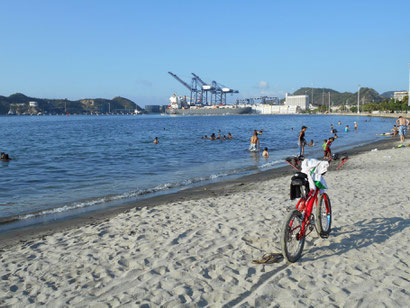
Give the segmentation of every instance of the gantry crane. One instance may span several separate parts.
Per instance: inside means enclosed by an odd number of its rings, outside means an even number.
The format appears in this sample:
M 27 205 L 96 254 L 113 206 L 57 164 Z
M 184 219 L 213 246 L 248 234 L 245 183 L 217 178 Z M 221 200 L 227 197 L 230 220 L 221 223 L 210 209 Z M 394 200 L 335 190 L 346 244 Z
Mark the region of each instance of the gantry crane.
M 208 92 L 211 92 L 210 103 L 212 105 L 226 105 L 226 93 L 239 93 L 239 90 L 234 90 L 218 83 L 214 81 L 210 84 L 203 81 L 197 74 L 191 73 L 193 77 L 190 85 L 171 72 L 168 72 L 169 74 L 190 90 L 190 104 L 194 103 L 196 104 L 198 103 L 208 105 Z M 205 93 L 205 99 L 203 98 Z
M 195 104 L 202 101 L 202 98 L 201 89 L 198 89 L 199 84 L 198 83 L 196 79 L 197 78 L 192 78 L 191 85 L 191 86 L 176 75 L 171 72 L 168 72 L 169 74 L 182 84 L 187 88 L 190 90 L 190 104 L 194 103 Z M 198 98 L 198 92 L 199 94 L 199 101 Z
M 194 73 L 191 73 L 198 82 L 202 85 L 201 88 L 201 96 L 202 100 L 204 98 L 203 103 L 204 105 L 208 105 L 208 92 L 212 91 L 213 89 L 212 85 L 210 85 L 205 82 L 198 76 Z M 203 97 L 205 96 L 205 98 Z

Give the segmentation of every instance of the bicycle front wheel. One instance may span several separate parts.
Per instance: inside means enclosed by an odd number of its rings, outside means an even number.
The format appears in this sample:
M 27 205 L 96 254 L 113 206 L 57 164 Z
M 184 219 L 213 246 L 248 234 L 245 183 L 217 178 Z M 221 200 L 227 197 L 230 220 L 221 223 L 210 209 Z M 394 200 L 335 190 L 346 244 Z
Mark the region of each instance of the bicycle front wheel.
M 316 229 L 319 236 L 323 238 L 327 238 L 331 230 L 332 216 L 331 203 L 329 197 L 326 193 L 323 193 L 320 197 L 318 204 L 316 208 Z
M 304 245 L 305 239 L 304 235 L 300 236 L 303 220 L 303 216 L 301 212 L 297 210 L 293 210 L 293 211 L 289 213 L 282 227 L 281 240 L 282 251 L 284 256 L 288 262 L 295 262 L 301 257 Z

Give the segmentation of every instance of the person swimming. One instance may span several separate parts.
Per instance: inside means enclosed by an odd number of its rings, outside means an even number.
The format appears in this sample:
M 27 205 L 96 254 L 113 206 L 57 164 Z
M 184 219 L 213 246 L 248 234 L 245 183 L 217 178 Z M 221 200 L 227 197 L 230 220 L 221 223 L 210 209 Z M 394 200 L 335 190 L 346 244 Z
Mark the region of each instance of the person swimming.
M 159 142 L 158 137 L 155 137 L 155 138 L 153 142 L 154 144 L 158 144 Z
M 265 147 L 263 152 L 262 155 L 264 158 L 269 158 L 268 148 L 266 147 Z
M 228 137 L 227 138 L 231 140 L 232 138 L 233 140 L 233 137 L 231 133 L 229 131 L 228 133 Z
M 11 157 L 10 159 L 9 154 L 7 154 L 3 152 L 2 151 L 0 158 L 1 161 L 6 161 L 6 162 L 10 160 L 11 160 Z

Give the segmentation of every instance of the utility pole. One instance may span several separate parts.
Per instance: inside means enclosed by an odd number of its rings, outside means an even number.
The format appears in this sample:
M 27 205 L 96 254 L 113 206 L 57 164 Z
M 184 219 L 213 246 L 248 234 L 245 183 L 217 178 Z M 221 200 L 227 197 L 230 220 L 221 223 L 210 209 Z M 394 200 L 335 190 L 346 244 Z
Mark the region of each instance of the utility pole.
M 357 107 L 357 112 L 359 115 L 360 111 L 360 83 L 358 86 L 358 92 Z
M 329 114 L 331 111 L 331 103 L 330 96 L 330 92 L 328 92 L 329 102 Z
M 408 96 L 407 94 L 408 98 L 408 106 L 410 106 L 410 62 L 408 63 L 409 71 L 409 81 Z
M 313 95 L 314 91 L 313 86 L 312 88 L 312 103 L 311 101 L 313 107 L 314 101 L 314 93 Z M 409 81 L 410 79 L 410 73 L 409 75 Z M 410 86 L 410 81 L 409 84 Z M 410 64 L 409 65 L 410 67 Z
M 324 106 L 324 89 L 322 89 L 322 106 Z

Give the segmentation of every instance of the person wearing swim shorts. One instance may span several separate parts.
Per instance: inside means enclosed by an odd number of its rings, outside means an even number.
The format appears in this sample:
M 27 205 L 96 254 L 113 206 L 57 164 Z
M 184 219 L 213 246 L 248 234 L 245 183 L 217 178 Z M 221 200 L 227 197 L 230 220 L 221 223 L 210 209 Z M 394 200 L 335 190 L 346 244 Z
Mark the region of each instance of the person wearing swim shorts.
M 258 138 L 256 130 L 253 133 L 252 138 L 251 136 L 249 151 L 255 151 L 259 150 L 259 138 Z
M 409 120 L 407 120 L 407 119 L 400 116 L 399 117 L 396 121 L 398 128 L 399 126 L 399 131 L 400 141 L 403 143 L 405 140 L 405 138 L 407 127 L 409 124 Z
M 299 145 L 300 155 L 304 155 L 304 146 L 306 145 L 305 134 L 307 128 L 306 126 L 302 126 L 299 135 Z

